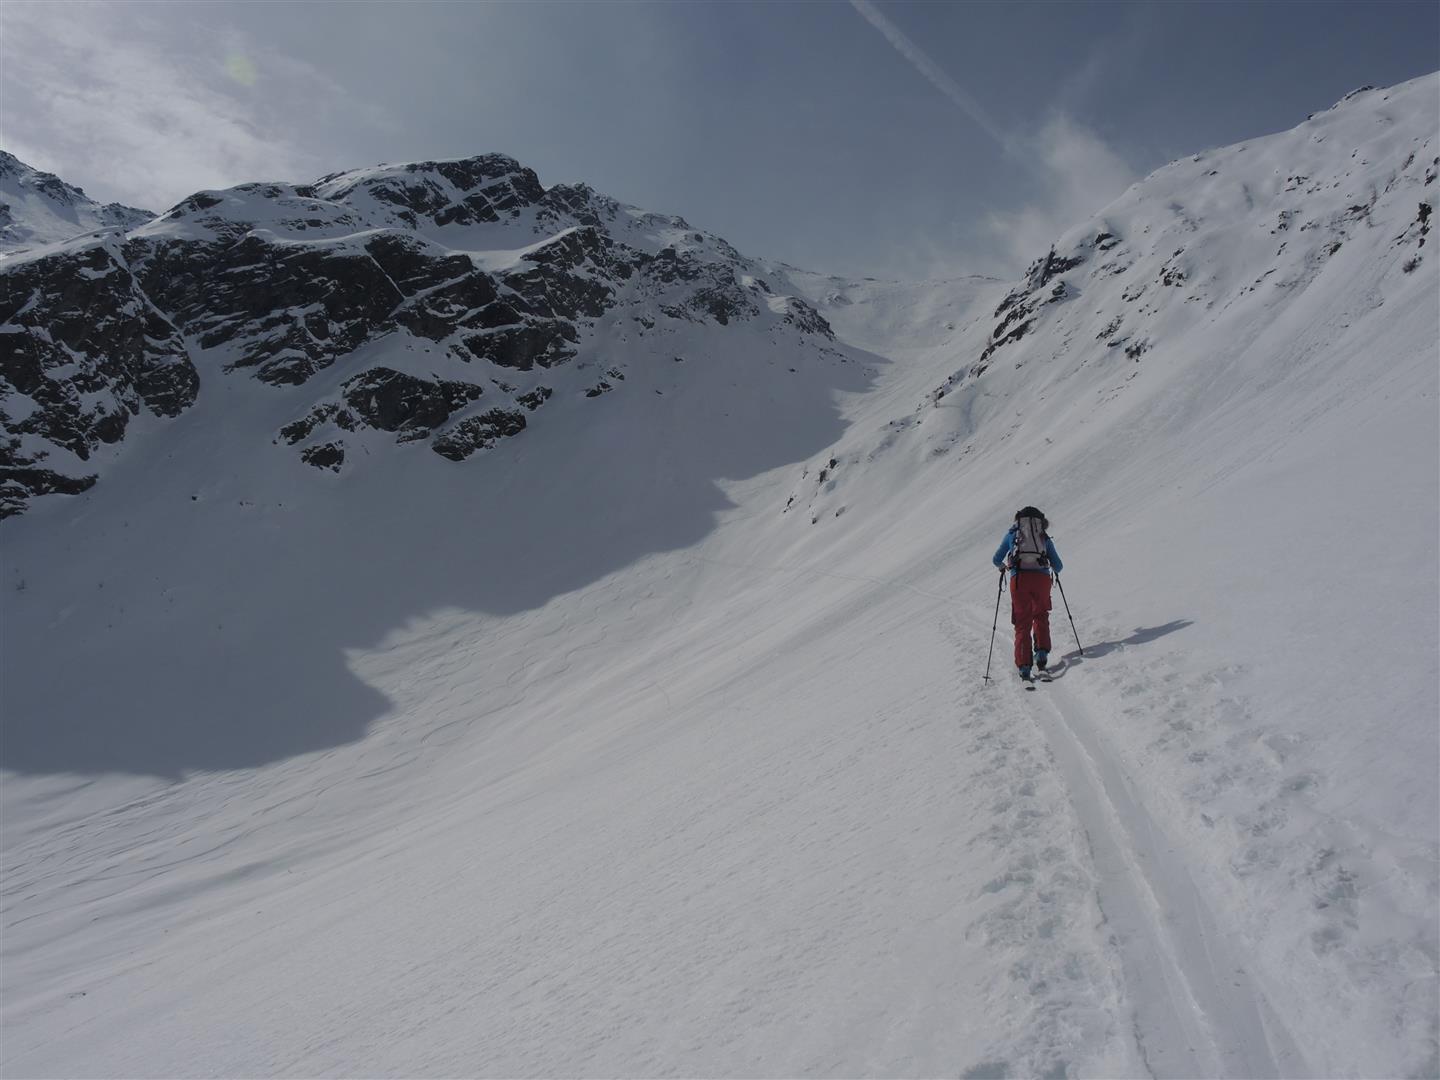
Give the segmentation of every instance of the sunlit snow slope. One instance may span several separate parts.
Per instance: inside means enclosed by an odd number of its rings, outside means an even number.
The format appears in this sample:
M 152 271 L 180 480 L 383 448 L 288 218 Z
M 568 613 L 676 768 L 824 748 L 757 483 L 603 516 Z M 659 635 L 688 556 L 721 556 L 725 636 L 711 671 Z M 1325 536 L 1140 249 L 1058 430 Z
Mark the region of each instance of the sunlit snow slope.
M 3 779 L 3 1070 L 7 1076 L 340 1075 L 1433 1076 L 1437 1046 L 1437 720 L 1440 323 L 1434 211 L 1440 78 L 1353 97 L 1288 132 L 1172 163 L 1068 234 L 1016 285 L 976 278 L 907 286 L 778 270 L 824 315 L 855 360 L 791 363 L 763 324 L 675 329 L 676 348 L 631 362 L 624 394 L 557 402 L 553 439 L 502 441 L 478 469 L 394 451 L 334 477 L 252 444 L 283 420 L 259 384 L 239 384 L 140 436 L 93 490 L 4 524 L 4 706 L 25 713 L 26 755 Z M 1083 657 L 1056 596 L 1059 678 L 1029 694 L 1013 680 L 1003 610 L 990 687 L 983 683 L 998 581 L 988 560 L 1017 506 L 1048 511 Z

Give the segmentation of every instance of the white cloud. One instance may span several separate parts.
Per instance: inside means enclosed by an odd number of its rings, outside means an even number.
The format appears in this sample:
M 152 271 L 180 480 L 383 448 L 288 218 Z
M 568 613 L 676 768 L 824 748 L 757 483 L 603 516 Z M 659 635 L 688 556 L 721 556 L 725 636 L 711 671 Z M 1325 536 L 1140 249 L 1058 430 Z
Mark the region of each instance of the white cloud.
M 1062 113 L 1055 114 L 1035 136 L 1013 140 L 1009 149 L 1033 164 L 1040 191 L 1040 198 L 1016 210 L 988 214 L 986 226 L 1015 266 L 1022 266 L 1045 253 L 1061 233 L 1091 216 L 1124 192 L 1137 177 L 1131 166 L 1096 133 Z
M 323 154 L 323 137 L 307 140 L 304 117 L 320 118 L 343 106 L 353 108 L 343 89 L 318 70 L 259 44 L 217 21 L 205 27 L 207 8 L 109 3 L 33 3 L 9 0 L 0 7 L 0 144 L 27 162 L 85 187 L 91 196 L 161 210 L 192 191 L 260 179 L 306 180 L 335 167 Z
M 1002 147 L 1006 158 L 1017 165 L 1038 193 L 1036 200 L 1015 210 L 996 211 L 984 216 L 985 232 L 981 248 L 998 248 L 998 255 L 1016 271 L 1044 253 L 1058 236 L 1114 199 L 1132 183 L 1136 175 L 1125 159 L 1099 136 L 1064 113 L 1056 112 L 1037 133 L 1026 135 L 1002 131 L 974 98 L 966 92 L 927 54 L 867 0 L 849 0 L 856 11 L 877 29 L 924 77 L 970 117 Z M 948 274 L 975 272 L 975 254 L 952 247 L 942 239 L 917 239 L 907 246 L 915 265 Z M 1061 98 L 1082 94 L 1102 71 L 1098 51 L 1067 82 Z M 989 255 L 981 255 L 980 260 L 989 264 Z

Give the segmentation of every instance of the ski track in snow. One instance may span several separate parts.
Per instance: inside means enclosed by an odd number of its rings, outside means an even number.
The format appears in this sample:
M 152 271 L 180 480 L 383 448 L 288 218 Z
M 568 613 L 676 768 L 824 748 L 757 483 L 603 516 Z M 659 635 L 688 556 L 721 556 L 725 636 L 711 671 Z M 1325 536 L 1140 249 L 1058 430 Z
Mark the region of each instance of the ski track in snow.
M 1303 1064 L 1228 939 L 1219 929 L 1173 845 L 1144 806 L 1113 756 L 1106 755 L 1096 723 L 1065 689 L 1053 683 L 1040 706 L 1050 744 L 1088 838 L 1111 942 L 1121 954 L 1135 1017 L 1136 1041 L 1152 1077 L 1212 1076 L 1269 1077 L 1293 1075 Z
M 981 729 L 975 741 L 978 747 L 1000 747 L 987 760 L 991 782 L 1028 801 L 1047 772 L 1057 780 L 1085 838 L 1085 851 L 1069 853 L 1092 886 L 1101 917 L 1099 930 L 1121 971 L 1119 997 L 1095 994 L 1116 1010 L 1116 1022 L 1128 1022 L 1138 1065 L 1149 1077 L 1277 1077 L 1306 1075 L 1306 1064 L 1227 934 L 1218 924 L 1187 870 L 1180 850 L 1146 808 L 1087 705 L 1063 683 L 1066 678 L 1083 680 L 1085 660 L 1072 654 L 1063 675 L 1028 694 L 1017 684 L 1009 660 L 1009 633 L 1001 630 L 996 637 L 999 675 L 965 723 Z M 1080 899 L 1055 888 L 1057 880 L 1071 878 L 1056 849 L 1048 849 L 1044 874 L 1026 848 L 1026 820 L 1038 816 L 1038 806 L 1029 806 L 997 828 L 993 839 L 1016 853 L 1014 869 L 991 885 L 997 892 L 1016 884 L 1028 894 L 1016 907 L 1032 904 L 1046 910 L 1036 935 L 1044 940 Z M 1027 1060 L 993 1059 L 963 1075 L 1065 1074 L 1066 1063 L 1035 1060 L 1036 1042 L 1018 1047 Z M 989 634 L 976 612 L 973 629 L 962 630 L 950 619 L 941 629 L 962 654 L 974 656 Z M 1028 726 L 1043 732 L 1045 761 L 1034 750 L 1016 755 L 1016 741 L 1000 732 Z M 992 808 L 1008 812 L 1013 802 L 1003 798 Z M 1042 1031 L 1037 1045 L 1045 1045 L 1056 1033 Z

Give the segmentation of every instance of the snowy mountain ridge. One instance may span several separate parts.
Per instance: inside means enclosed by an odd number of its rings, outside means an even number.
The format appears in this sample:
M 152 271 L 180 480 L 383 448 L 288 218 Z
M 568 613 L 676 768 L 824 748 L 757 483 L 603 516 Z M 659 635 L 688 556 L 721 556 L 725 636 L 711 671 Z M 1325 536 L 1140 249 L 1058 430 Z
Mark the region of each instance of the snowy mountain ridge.
M 1011 414 L 1022 414 L 1030 431 L 1064 425 L 1075 408 L 1073 382 L 1156 431 L 1186 407 L 1175 403 L 1150 416 L 1156 401 L 1148 387 L 1173 392 L 1174 376 L 1204 353 L 1234 394 L 1232 426 L 1264 416 L 1247 398 L 1293 379 L 1296 393 L 1343 378 L 1353 353 L 1336 348 L 1329 369 L 1315 370 L 1314 327 L 1296 324 L 1296 310 L 1325 309 L 1354 340 L 1359 322 L 1388 303 L 1410 310 L 1426 305 L 1435 258 L 1427 244 L 1440 170 L 1440 137 L 1402 119 L 1425 112 L 1432 85 L 1424 79 L 1388 90 L 1359 89 L 1293 131 L 1201 153 L 1162 168 L 1099 213 L 1068 231 L 996 303 L 983 335 L 956 333 L 947 352 L 964 359 L 907 414 L 893 417 L 879 438 L 888 447 L 912 428 L 932 454 L 969 454 Z M 810 288 L 811 299 L 834 321 L 840 309 Z M 1217 464 L 1227 456 L 1224 445 L 1215 446 Z
M 292 388 L 289 421 L 256 436 L 295 446 L 303 462 L 334 473 L 385 443 L 368 433 L 387 433 L 393 443 L 424 442 L 456 462 L 526 429 L 530 415 L 558 392 L 599 396 L 621 383 L 634 356 L 662 349 L 678 325 L 756 320 L 791 348 L 841 359 L 822 320 L 804 301 L 773 288 L 733 247 L 675 217 L 644 213 L 577 185 L 543 188 L 533 172 L 498 154 L 467 159 L 376 168 L 325 177 L 314 185 L 256 184 L 193 195 L 148 223 L 14 255 L 0 266 L 0 339 L 9 347 L 0 399 L 6 449 L 0 477 L 0 514 L 20 513 L 35 496 L 83 492 L 98 478 L 86 463 L 110 459 L 138 412 L 172 418 L 192 407 L 203 388 L 247 372 L 276 389 Z
M 1434 530 L 1400 534 L 1406 558 L 1384 557 L 1393 530 L 1440 520 L 1440 270 L 1431 247 L 1440 75 L 1356 95 L 1293 130 L 1173 163 L 1058 239 L 1021 281 L 860 282 L 706 252 L 757 314 L 655 319 L 655 262 L 618 277 L 597 235 L 569 275 L 616 295 L 564 364 L 496 373 L 475 356 L 448 369 L 392 331 L 334 358 L 229 299 L 186 316 L 216 335 L 194 403 L 166 419 L 142 408 L 98 484 L 6 521 L 1 830 L 5 860 L 2 1065 L 14 1075 L 488 1075 L 1433 1076 L 1440 1068 L 1440 735 L 1440 560 Z M 568 245 L 585 222 L 527 232 L 544 207 L 498 222 L 436 224 L 463 188 L 396 167 L 321 181 L 334 212 L 305 194 L 233 192 L 113 243 L 205 245 L 247 220 L 266 258 L 369 249 L 367 228 L 449 230 L 466 265 L 431 294 L 399 274 L 396 318 L 417 318 L 474 268 L 524 296 L 525 254 Z M 348 402 L 346 380 L 384 365 L 432 381 L 485 370 L 484 401 L 555 384 L 543 438 L 505 438 L 462 467 L 378 428 L 322 434 Z M 1066 568 L 1051 620 L 1061 677 L 1030 694 L 1014 683 L 994 548 L 1018 505 L 1044 507 Z M 332 403 L 308 439 L 345 438 L 344 468 L 311 468 L 278 433 Z M 670 242 L 661 219 L 598 213 L 612 242 L 658 260 Z M 601 358 L 628 361 L 622 391 L 585 397 Z M 826 324 L 807 334 L 783 319 L 793 294 Z M 658 301 L 689 311 L 704 275 Z M 268 361 L 303 382 L 250 378 Z M 444 347 L 465 349 L 467 305 Z M 524 187 L 507 171 L 487 206 Z M 422 189 L 371 196 L 364 183 Z
M 102 205 L 89 198 L 82 189 L 67 184 L 55 175 L 31 168 L 6 151 L 0 150 L 0 260 L 13 251 L 69 240 L 85 233 L 107 230 L 133 228 L 153 218 L 152 212 L 114 203 Z

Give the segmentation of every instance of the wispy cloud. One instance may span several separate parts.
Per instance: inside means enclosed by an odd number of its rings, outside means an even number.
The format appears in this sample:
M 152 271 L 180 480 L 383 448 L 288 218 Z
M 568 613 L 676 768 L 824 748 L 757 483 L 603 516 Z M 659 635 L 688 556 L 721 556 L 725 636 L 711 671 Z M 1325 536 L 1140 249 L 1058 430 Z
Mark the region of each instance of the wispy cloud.
M 176 17 L 184 8 L 114 3 L 33 3 L 10 0 L 0 6 L 0 144 L 29 163 L 86 187 L 91 197 L 162 209 L 194 190 L 258 179 L 309 179 L 335 165 L 324 157 L 325 139 L 315 122 L 340 107 L 355 108 L 342 88 L 318 70 L 256 42 L 214 18 L 208 27 Z

